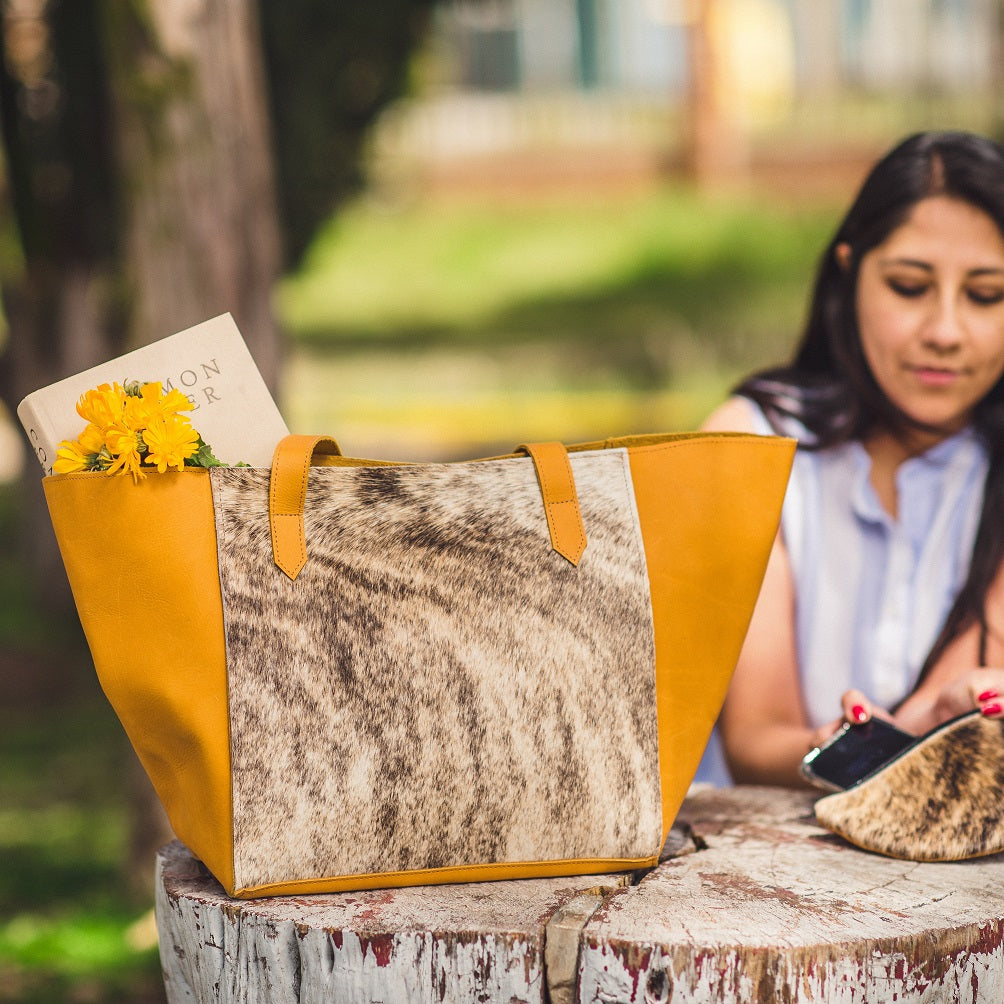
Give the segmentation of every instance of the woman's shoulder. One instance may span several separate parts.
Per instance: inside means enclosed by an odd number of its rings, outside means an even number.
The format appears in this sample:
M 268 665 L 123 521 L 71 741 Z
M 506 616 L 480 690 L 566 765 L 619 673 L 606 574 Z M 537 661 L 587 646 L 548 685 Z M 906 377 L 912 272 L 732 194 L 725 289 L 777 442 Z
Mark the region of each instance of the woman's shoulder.
M 701 425 L 702 431 L 717 432 L 760 432 L 761 428 L 757 421 L 758 415 L 758 408 L 748 399 L 741 396 L 732 396 L 724 402 L 709 415 Z

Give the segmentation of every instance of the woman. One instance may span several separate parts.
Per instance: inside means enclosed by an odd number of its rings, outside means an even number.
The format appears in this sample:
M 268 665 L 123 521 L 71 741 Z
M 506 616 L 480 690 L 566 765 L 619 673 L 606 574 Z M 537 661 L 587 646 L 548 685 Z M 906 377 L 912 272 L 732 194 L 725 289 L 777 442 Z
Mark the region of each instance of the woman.
M 1004 704 L 1004 668 L 1004 648 L 1004 283 L 1004 149 L 989 140 L 963 133 L 927 133 L 907 138 L 874 167 L 821 260 L 805 333 L 790 365 L 754 375 L 705 423 L 708 429 L 783 433 L 800 439 L 781 524 L 759 599 L 718 727 L 726 759 L 736 782 L 798 784 L 801 757 L 836 729 L 842 719 L 863 721 L 873 714 L 889 717 L 909 732 L 920 733 L 957 714 L 976 708 L 1000 718 Z M 715 779 L 707 756 L 697 779 Z

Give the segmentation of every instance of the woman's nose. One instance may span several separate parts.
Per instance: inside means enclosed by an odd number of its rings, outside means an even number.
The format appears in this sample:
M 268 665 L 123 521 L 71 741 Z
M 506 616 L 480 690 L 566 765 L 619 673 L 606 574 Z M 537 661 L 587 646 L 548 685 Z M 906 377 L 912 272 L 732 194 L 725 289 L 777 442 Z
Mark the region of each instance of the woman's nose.
M 960 311 L 960 305 L 954 295 L 942 295 L 937 298 L 932 306 L 932 312 L 925 326 L 924 335 L 924 342 L 936 350 L 944 352 L 953 350 L 961 344 L 965 336 L 964 321 Z

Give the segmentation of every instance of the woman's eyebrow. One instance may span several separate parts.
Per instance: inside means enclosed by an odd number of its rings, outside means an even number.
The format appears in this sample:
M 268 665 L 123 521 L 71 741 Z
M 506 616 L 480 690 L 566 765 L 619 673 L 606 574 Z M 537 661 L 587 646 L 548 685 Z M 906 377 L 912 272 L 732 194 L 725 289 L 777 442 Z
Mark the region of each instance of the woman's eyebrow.
M 922 260 L 905 257 L 881 259 L 881 266 L 904 266 L 918 269 L 928 272 L 935 271 L 933 264 Z M 1004 266 L 981 266 L 969 270 L 966 274 L 971 277 L 994 276 L 1004 275 Z
M 893 265 L 913 267 L 927 271 L 934 271 L 934 267 L 931 263 L 921 260 L 913 259 L 905 257 L 889 258 L 881 259 L 880 262 L 883 266 L 889 266 Z

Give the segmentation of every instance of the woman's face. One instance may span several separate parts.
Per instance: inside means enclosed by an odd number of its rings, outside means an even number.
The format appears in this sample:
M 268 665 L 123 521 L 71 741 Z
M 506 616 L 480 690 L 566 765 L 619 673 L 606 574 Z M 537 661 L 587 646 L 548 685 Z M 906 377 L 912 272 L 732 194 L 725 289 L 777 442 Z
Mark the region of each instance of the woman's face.
M 858 322 L 864 355 L 877 382 L 892 403 L 912 419 L 943 429 L 946 436 L 968 424 L 974 408 L 1004 373 L 1004 237 L 991 217 L 967 202 L 944 196 L 933 196 L 920 201 L 903 223 L 882 243 L 865 254 L 860 265 L 856 298 Z

